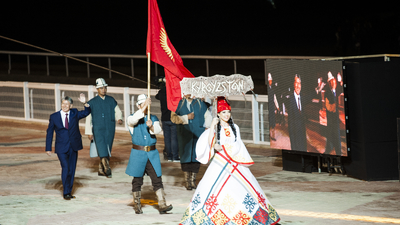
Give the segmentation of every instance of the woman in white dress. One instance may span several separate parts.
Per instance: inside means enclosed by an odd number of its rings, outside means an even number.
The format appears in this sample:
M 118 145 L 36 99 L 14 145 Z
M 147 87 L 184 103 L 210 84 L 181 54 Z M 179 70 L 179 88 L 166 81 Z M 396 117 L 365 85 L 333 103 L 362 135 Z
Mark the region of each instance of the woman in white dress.
M 193 224 L 213 224 L 217 225 L 230 224 L 239 224 L 243 225 L 250 224 L 276 225 L 280 220 L 279 216 L 271 205 L 260 186 L 248 167 L 254 163 L 241 139 L 239 127 L 231 120 L 231 107 L 224 97 L 218 97 L 217 104 L 217 108 L 218 118 L 214 118 L 209 129 L 203 132 L 198 141 L 196 147 L 197 160 L 202 164 L 206 164 L 211 160 L 207 170 L 199 183 L 190 203 L 183 216 L 180 224 L 184 225 Z

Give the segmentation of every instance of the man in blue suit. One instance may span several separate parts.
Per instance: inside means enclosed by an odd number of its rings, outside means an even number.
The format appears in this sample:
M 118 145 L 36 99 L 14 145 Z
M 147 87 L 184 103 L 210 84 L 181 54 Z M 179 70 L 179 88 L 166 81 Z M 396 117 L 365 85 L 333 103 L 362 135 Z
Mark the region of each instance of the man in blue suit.
M 306 120 L 304 109 L 305 103 L 307 103 L 306 96 L 301 94 L 301 79 L 300 75 L 296 74 L 294 80 L 294 91 L 290 95 L 289 103 L 288 108 L 288 122 L 289 134 L 291 146 L 291 150 L 307 152 L 306 124 L 305 126 Z
M 62 99 L 61 110 L 50 115 L 49 123 L 47 131 L 46 142 L 46 153 L 51 157 L 53 134 L 55 130 L 56 134 L 55 147 L 55 152 L 57 155 L 61 165 L 62 171 L 61 175 L 63 187 L 63 196 L 66 201 L 76 197 L 71 194 L 73 185 L 76 166 L 78 155 L 77 151 L 83 149 L 82 140 L 79 128 L 79 120 L 89 115 L 91 111 L 89 106 L 86 102 L 85 94 L 81 94 L 79 100 L 85 105 L 85 109 L 79 112 L 76 108 L 72 108 L 73 100 L 67 96 Z

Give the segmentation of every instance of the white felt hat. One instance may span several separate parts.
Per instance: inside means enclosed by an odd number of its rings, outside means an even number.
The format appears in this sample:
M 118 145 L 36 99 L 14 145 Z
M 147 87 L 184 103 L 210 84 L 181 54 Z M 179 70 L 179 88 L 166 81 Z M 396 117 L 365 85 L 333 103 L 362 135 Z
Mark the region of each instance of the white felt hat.
M 334 78 L 331 72 L 329 70 L 328 75 L 328 81 L 327 79 L 328 82 L 333 79 L 334 79 Z
M 138 106 L 144 102 L 145 102 L 146 98 L 147 100 L 147 95 L 145 94 L 140 94 L 138 97 L 136 105 Z
M 108 86 L 108 85 L 103 78 L 99 78 L 97 79 L 96 80 L 96 89 L 101 87 L 106 86 L 104 87 Z

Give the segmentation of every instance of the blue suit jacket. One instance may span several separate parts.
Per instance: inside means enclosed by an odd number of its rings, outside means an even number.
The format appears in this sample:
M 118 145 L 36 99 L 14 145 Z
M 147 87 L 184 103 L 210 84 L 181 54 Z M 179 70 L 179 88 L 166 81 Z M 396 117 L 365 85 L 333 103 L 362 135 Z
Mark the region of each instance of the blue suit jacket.
M 79 111 L 75 108 L 70 110 L 69 121 L 69 129 L 66 129 L 63 124 L 61 115 L 60 111 L 54 113 L 50 115 L 49 124 L 47 131 L 46 142 L 46 151 L 52 151 L 52 143 L 54 130 L 56 132 L 55 149 L 55 153 L 66 153 L 69 149 L 70 145 L 75 152 L 83 148 L 81 134 L 79 128 L 79 120 L 89 115 L 91 111 L 89 107 L 85 107 L 85 110 Z
M 301 113 L 298 109 L 297 103 L 293 93 L 291 92 L 288 107 L 288 122 L 289 134 L 291 145 L 291 150 L 302 151 L 307 152 L 306 126 L 305 124 L 306 122 L 305 110 L 308 97 L 302 94 L 300 98 L 301 104 Z

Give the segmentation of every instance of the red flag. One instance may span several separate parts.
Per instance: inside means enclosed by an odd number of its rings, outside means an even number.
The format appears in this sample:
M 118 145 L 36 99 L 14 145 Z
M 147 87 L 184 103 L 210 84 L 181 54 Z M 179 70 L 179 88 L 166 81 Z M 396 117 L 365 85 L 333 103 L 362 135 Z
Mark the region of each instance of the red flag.
M 166 80 L 167 100 L 168 109 L 175 112 L 178 104 L 181 98 L 181 94 L 180 81 L 185 77 L 194 77 L 192 73 L 184 67 L 183 62 L 180 56 L 173 46 L 168 37 L 159 11 L 158 5 L 156 0 L 148 0 L 148 22 L 147 45 L 146 52 L 150 53 L 151 61 L 162 65 L 164 68 Z

